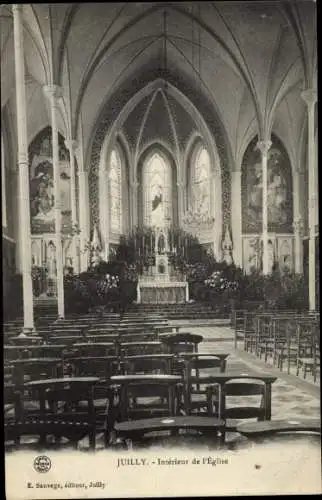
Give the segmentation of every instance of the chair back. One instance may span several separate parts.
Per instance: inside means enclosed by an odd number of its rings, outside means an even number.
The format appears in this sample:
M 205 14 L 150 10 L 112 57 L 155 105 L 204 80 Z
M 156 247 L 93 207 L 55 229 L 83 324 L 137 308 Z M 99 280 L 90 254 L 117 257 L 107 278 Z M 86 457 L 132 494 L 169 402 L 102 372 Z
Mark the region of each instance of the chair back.
M 219 417 L 224 420 L 231 419 L 238 420 L 243 419 L 256 418 L 259 420 L 264 420 L 266 413 L 266 397 L 266 386 L 264 382 L 257 380 L 253 380 L 249 379 L 246 381 L 236 379 L 223 384 L 220 391 L 219 402 Z M 228 398 L 232 397 L 234 399 L 230 405 Z M 253 397 L 251 398 L 245 399 L 245 397 Z
M 99 356 L 117 356 L 117 345 L 113 342 L 86 342 L 84 343 L 75 343 L 70 350 L 70 355 L 76 355 L 76 357 L 81 356 L 88 356 L 92 357 Z
M 44 380 L 48 378 L 55 378 L 63 376 L 63 372 L 64 368 L 62 358 L 47 358 L 30 358 L 12 361 L 14 367 L 13 372 L 13 377 L 14 383 L 18 386 L 22 385 L 24 382 L 36 380 Z
M 138 357 L 129 357 L 124 359 L 124 374 L 138 374 L 142 373 L 149 374 L 171 374 L 171 359 L 163 358 L 145 358 L 137 356 Z
M 71 370 L 71 375 L 78 377 L 91 377 L 95 376 L 100 378 L 100 381 L 104 380 L 107 381 L 112 375 L 116 375 L 119 370 L 119 362 L 117 356 L 88 356 L 82 356 L 66 359 L 66 363 L 70 364 Z
M 206 358 L 205 357 L 192 359 L 190 362 L 190 368 L 193 370 L 197 370 L 195 371 L 200 372 L 200 370 L 209 369 L 220 369 L 220 371 L 225 371 L 225 364 L 224 366 L 224 370 L 221 369 L 223 365 L 219 357 L 212 356 L 211 358 L 210 356 Z
M 144 342 L 126 342 L 120 343 L 120 352 L 122 357 L 129 356 L 144 354 L 161 354 L 163 351 L 163 346 L 161 342 L 155 341 L 148 341 Z
M 119 335 L 114 333 L 110 333 L 108 334 L 89 334 L 85 336 L 84 340 L 90 342 L 96 343 L 105 342 L 115 342 L 119 339 Z
M 47 436 L 65 437 L 75 443 L 89 434 L 90 448 L 95 449 L 95 438 L 96 430 L 95 409 L 93 399 L 93 390 L 96 379 L 76 379 L 62 378 L 27 383 L 16 398 L 14 417 L 5 422 L 5 439 L 18 441 L 22 435 L 35 435 L 40 436 L 43 445 L 46 440 Z M 33 408 L 30 410 L 30 398 L 25 397 L 25 393 L 32 394 Z M 85 401 L 85 405 L 80 404 Z
M 122 382 L 119 400 L 118 417 L 119 421 L 154 417 L 161 416 L 168 416 L 177 414 L 179 410 L 179 388 L 178 384 L 181 378 L 172 376 L 160 375 L 142 375 L 141 379 L 134 376 L 132 380 L 127 380 L 124 384 Z

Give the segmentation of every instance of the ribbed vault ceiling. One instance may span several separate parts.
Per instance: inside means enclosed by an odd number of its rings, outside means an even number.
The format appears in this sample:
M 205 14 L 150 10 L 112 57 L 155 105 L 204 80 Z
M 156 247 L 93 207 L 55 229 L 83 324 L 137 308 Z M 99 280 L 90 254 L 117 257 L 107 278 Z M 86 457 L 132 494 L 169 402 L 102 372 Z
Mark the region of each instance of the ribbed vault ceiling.
M 253 134 L 258 132 L 262 135 L 273 127 L 278 128 L 288 141 L 287 122 L 292 123 L 296 145 L 301 130 L 305 108 L 303 102 L 298 102 L 299 91 L 314 84 L 316 68 L 316 34 L 315 5 L 313 1 L 249 2 L 233 2 L 183 3 L 179 2 L 51 4 L 23 5 L 27 74 L 40 86 L 52 81 L 63 86 L 65 90 L 65 107 L 72 112 L 60 120 L 60 128 L 70 126 L 75 137 L 81 120 L 85 150 L 89 145 L 98 121 L 102 116 L 102 110 L 117 93 L 118 89 L 129 89 L 134 78 L 139 88 L 142 73 L 158 76 L 164 69 L 164 11 L 167 11 L 166 36 L 167 71 L 174 86 L 178 77 L 197 92 L 196 100 L 207 100 L 226 132 L 232 153 L 237 161 Z M 12 16 L 9 5 L 1 5 L 1 56 L 5 71 L 2 75 L 2 106 L 12 102 L 14 88 L 14 78 L 12 28 Z M 148 140 L 146 132 L 136 121 L 141 120 L 151 95 L 133 111 L 124 124 L 124 131 L 131 143 L 137 143 L 138 130 L 142 132 L 141 143 Z M 157 93 L 154 106 L 172 113 L 179 123 L 184 121 L 184 110 L 173 100 L 166 105 L 162 94 Z M 33 100 L 33 107 L 29 112 L 37 114 L 35 103 L 35 88 L 31 85 L 27 92 L 28 101 Z M 161 126 L 167 128 L 161 132 L 173 141 L 170 118 Z M 180 142 L 186 140 L 187 132 L 178 125 L 177 136 Z M 37 129 L 41 126 L 40 119 L 30 116 L 29 122 Z M 159 112 L 153 108 L 150 118 Z M 121 111 L 114 102 L 116 114 Z M 185 121 L 188 129 L 194 126 Z M 39 130 L 31 130 L 31 137 Z M 39 91 L 39 100 L 44 99 Z M 288 149 L 293 147 L 287 142 Z

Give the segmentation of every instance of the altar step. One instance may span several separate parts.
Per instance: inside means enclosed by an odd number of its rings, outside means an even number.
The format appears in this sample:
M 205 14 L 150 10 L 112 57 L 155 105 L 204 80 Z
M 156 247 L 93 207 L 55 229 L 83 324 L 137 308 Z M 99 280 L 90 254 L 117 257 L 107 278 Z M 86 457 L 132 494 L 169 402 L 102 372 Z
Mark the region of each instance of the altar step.
M 140 314 L 158 313 L 163 315 L 169 319 L 198 319 L 202 320 L 209 319 L 215 319 L 220 317 L 217 311 L 213 310 L 211 306 L 203 303 L 193 303 L 189 304 L 131 304 L 127 310 L 129 312 L 136 312 Z

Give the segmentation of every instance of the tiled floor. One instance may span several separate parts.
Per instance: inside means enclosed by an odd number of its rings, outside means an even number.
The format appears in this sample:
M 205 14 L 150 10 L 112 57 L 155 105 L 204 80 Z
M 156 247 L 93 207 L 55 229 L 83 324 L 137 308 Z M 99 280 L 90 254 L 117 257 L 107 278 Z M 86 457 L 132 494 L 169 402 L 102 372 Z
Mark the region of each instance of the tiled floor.
M 234 349 L 233 330 L 228 326 L 196 326 L 191 324 L 188 329 L 185 325 L 182 330 L 200 334 L 204 337 L 204 341 L 199 345 L 199 352 L 204 353 L 228 353 L 227 370 L 231 369 L 243 372 L 252 368 L 259 372 L 263 372 L 275 375 L 277 379 L 272 386 L 272 419 L 286 419 L 293 420 L 307 418 L 320 418 L 320 389 L 318 384 L 310 381 L 310 378 L 304 380 L 291 374 L 289 375 L 276 369 L 260 360 L 253 355 L 246 353 L 241 349 Z M 98 450 L 103 448 L 103 441 L 102 436 L 98 436 L 97 445 Z M 87 447 L 87 442 L 86 438 L 79 448 Z
M 311 442 L 311 437 L 303 436 L 304 440 L 291 438 L 287 441 L 270 439 L 260 445 L 241 441 L 237 449 L 211 450 L 199 443 L 188 448 L 159 446 L 146 451 L 131 450 L 125 454 L 124 450 L 104 449 L 102 436 L 97 436 L 97 444 L 96 453 L 81 453 L 80 450 L 88 450 L 88 443 L 86 438 L 79 444 L 77 452 L 70 449 L 46 452 L 53 464 L 52 469 L 43 479 L 33 470 L 33 462 L 39 451 L 27 449 L 6 454 L 6 479 L 7 497 L 21 500 L 26 498 L 45 499 L 43 490 L 26 490 L 27 481 L 61 483 L 62 487 L 56 491 L 46 491 L 46 498 L 93 498 L 132 497 L 135 490 L 136 496 L 183 496 L 216 495 L 222 496 L 282 494 L 321 493 L 320 446 L 319 440 Z M 181 329 L 203 335 L 204 339 L 198 350 L 203 353 L 229 352 L 228 368 L 240 368 L 240 371 L 252 368 L 262 372 L 271 373 L 278 377 L 272 388 L 272 419 L 320 418 L 320 390 L 318 384 L 279 371 L 240 349 L 234 350 L 233 331 L 226 325 L 195 326 L 192 322 Z M 193 466 L 184 469 L 176 467 L 117 467 L 119 457 L 144 457 L 148 459 L 175 457 L 187 459 L 191 463 L 196 458 L 210 455 L 227 459 L 228 467 Z M 106 490 L 97 488 L 93 490 L 64 489 L 65 482 L 86 483 L 103 480 L 108 485 Z M 151 479 L 151 489 L 148 488 L 149 482 L 147 478 Z
M 290 375 L 275 368 L 270 364 L 266 364 L 253 355 L 243 352 L 241 344 L 238 349 L 234 350 L 233 333 L 231 328 L 227 326 L 210 326 L 196 327 L 192 325 L 189 331 L 203 335 L 204 340 L 199 347 L 199 352 L 204 353 L 229 353 L 227 365 L 227 370 L 236 368 L 245 369 L 253 368 L 257 371 L 273 374 L 278 377 L 272 387 L 272 419 L 320 418 L 320 394 L 319 381 L 313 383 L 312 375 L 308 375 L 306 380 L 291 373 Z

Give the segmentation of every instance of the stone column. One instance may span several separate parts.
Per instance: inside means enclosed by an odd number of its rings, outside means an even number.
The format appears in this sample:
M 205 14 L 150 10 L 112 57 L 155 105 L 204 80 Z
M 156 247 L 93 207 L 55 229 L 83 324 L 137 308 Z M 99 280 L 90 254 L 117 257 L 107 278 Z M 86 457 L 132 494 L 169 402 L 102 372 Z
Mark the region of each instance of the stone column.
M 304 227 L 303 218 L 299 214 L 296 218 L 295 216 L 293 221 L 294 241 L 294 265 L 295 273 L 299 274 L 303 274 L 303 239 L 302 241 Z
M 138 192 L 139 184 L 137 180 L 132 180 L 131 183 L 132 203 L 132 228 L 133 228 L 137 227 L 139 223 L 138 218 Z M 142 205 L 142 213 L 144 213 L 144 208 Z
M 78 228 L 77 211 L 76 188 L 75 154 L 75 151 L 77 147 L 77 141 L 69 139 L 64 142 L 66 146 L 69 151 L 70 161 L 70 185 L 71 207 L 72 230 L 72 249 L 73 263 L 74 273 L 78 274 L 80 269 L 79 257 L 79 253 L 78 236 L 74 231 Z
M 178 218 L 179 227 L 181 227 L 184 213 L 185 212 L 184 201 L 183 183 L 182 181 L 178 181 L 177 184 L 177 190 L 178 196 L 177 200 Z
M 61 206 L 60 191 L 60 172 L 59 155 L 58 132 L 57 122 L 58 104 L 59 99 L 62 97 L 62 89 L 55 85 L 45 86 L 44 90 L 50 101 L 51 111 L 52 137 L 53 170 L 54 178 L 55 219 L 56 249 L 57 288 L 58 312 L 58 318 L 65 318 L 64 292 L 64 282 L 63 278 L 64 274 L 63 265 L 62 234 Z
M 314 113 L 315 109 L 315 105 L 317 98 L 317 92 L 313 89 L 306 89 L 301 95 L 307 106 L 308 112 L 308 182 L 308 212 L 309 234 L 309 306 L 310 310 L 315 310 L 316 306 L 316 255 L 315 242 L 316 196 L 317 188 L 316 184 L 315 153 Z
M 109 185 L 109 173 L 104 164 L 100 166 L 98 174 L 99 192 L 99 221 L 92 220 L 93 227 L 92 229 L 94 235 L 94 230 L 95 224 L 99 230 L 100 248 L 100 252 L 103 252 L 103 256 L 104 260 L 108 261 L 109 255 L 110 229 L 110 208 Z M 102 249 L 101 243 L 104 247 Z
M 268 153 L 272 143 L 269 140 L 258 142 L 258 147 L 261 152 L 262 158 L 262 191 L 263 189 L 262 198 L 262 230 L 263 252 L 263 274 L 267 275 L 269 273 L 268 248 L 268 227 L 267 194 L 267 184 L 268 178 L 267 165 Z
M 80 240 L 80 271 L 82 272 L 87 270 L 89 263 L 89 251 L 86 249 L 89 242 L 90 234 L 89 213 L 88 215 L 89 207 L 88 184 L 88 172 L 82 168 L 83 166 L 79 163 L 78 175 L 79 183 L 79 218 Z
M 231 177 L 231 192 L 232 212 L 231 219 L 233 251 L 233 258 L 235 265 L 242 267 L 243 266 L 242 243 L 242 206 L 241 195 L 242 197 L 241 188 L 241 170 L 237 170 L 232 172 Z
M 23 335 L 34 331 L 34 320 L 33 293 L 31 273 L 32 256 L 31 255 L 31 230 L 30 226 L 29 169 L 28 153 L 27 130 L 27 117 L 25 87 L 24 41 L 23 36 L 22 5 L 14 4 L 12 7 L 13 14 L 14 34 L 14 47 L 15 69 L 16 91 L 17 127 L 18 151 L 18 170 L 19 192 L 19 229 L 21 256 L 23 291 L 23 312 L 24 316 Z
M 222 222 L 223 216 L 222 212 L 221 191 L 221 177 L 217 174 L 215 170 L 212 170 L 210 179 L 211 187 L 211 209 L 212 211 L 210 215 L 213 217 L 213 224 L 212 228 L 213 234 L 213 249 L 214 255 L 217 261 L 220 262 L 222 258 L 222 251 L 221 247 L 222 235 Z
M 303 235 L 304 223 L 301 213 L 300 204 L 300 193 L 301 185 L 300 174 L 298 170 L 295 170 L 293 174 L 293 209 L 294 213 L 293 222 L 294 244 L 294 267 L 295 273 L 299 274 L 303 274 L 303 244 L 302 239 Z

